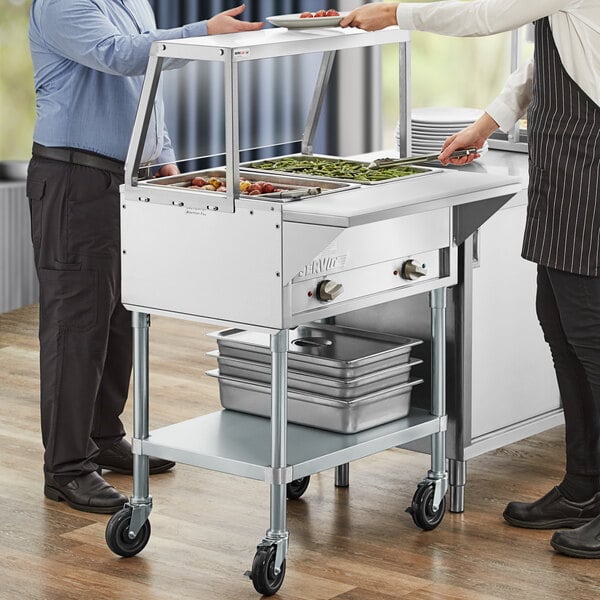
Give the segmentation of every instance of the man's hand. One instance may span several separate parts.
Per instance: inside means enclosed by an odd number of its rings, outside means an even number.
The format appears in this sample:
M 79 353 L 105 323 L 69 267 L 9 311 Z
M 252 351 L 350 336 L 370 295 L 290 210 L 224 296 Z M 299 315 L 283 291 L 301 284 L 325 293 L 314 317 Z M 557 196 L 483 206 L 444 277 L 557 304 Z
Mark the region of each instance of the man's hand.
M 488 137 L 499 127 L 489 114 L 484 113 L 475 123 L 450 137 L 445 142 L 438 158 L 443 165 L 451 164 L 456 165 L 465 165 L 480 157 L 477 153 L 458 158 L 449 159 L 449 157 L 454 151 L 471 148 L 482 148 Z
M 245 10 L 245 3 L 239 6 L 219 13 L 207 21 L 207 31 L 209 35 L 232 33 L 238 32 L 258 30 L 262 28 L 265 23 L 259 22 L 246 22 L 235 18 Z
M 368 4 L 354 10 L 344 17 L 340 23 L 340 27 L 356 27 L 368 31 L 376 31 L 392 25 L 397 25 L 396 12 L 398 3 L 385 3 L 381 2 Z
M 175 164 L 166 164 L 161 167 L 154 175 L 155 178 L 160 177 L 165 177 L 179 174 L 180 172 L 178 168 Z

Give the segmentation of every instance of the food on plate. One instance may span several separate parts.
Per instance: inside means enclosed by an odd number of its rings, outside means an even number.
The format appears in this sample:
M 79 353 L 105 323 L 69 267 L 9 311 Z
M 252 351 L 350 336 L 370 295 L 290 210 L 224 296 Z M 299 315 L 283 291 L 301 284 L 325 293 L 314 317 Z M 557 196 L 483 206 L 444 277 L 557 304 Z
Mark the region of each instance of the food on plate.
M 244 178 L 240 178 L 240 193 L 248 195 L 260 195 L 284 191 L 276 186 L 269 182 L 261 181 L 251 182 Z M 211 177 L 207 180 L 200 176 L 196 176 L 191 179 L 188 189 L 193 189 L 209 191 L 226 192 L 227 189 L 225 180 L 217 177 Z
M 335 16 L 339 16 L 339 12 L 334 9 L 330 9 L 326 10 L 322 9 L 313 13 L 308 11 L 300 14 L 300 18 L 314 18 Z
M 388 180 L 424 172 L 423 168 L 408 166 L 393 167 L 374 169 L 368 169 L 368 163 L 356 161 L 332 158 L 291 156 L 254 163 L 249 166 L 253 169 L 258 169 L 316 176 L 331 179 L 339 179 L 355 181 L 374 182 Z

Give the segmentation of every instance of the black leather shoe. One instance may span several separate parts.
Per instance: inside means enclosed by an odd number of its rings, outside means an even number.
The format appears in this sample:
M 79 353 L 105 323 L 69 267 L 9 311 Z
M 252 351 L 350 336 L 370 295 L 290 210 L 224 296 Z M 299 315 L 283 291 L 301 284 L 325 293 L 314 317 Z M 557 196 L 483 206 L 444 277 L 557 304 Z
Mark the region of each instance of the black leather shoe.
M 100 473 L 102 469 L 110 470 L 114 472 L 131 475 L 133 472 L 133 457 L 131 444 L 126 439 L 121 440 L 108 448 L 101 450 L 94 460 L 98 465 Z M 149 457 L 149 471 L 150 475 L 162 473 L 171 469 L 175 466 L 175 462 L 152 457 Z
M 508 504 L 503 514 L 504 519 L 513 526 L 535 529 L 555 529 L 561 527 L 573 528 L 581 526 L 590 521 L 600 514 L 600 492 L 596 493 L 590 500 L 583 502 L 570 501 L 562 495 L 558 487 L 554 487 L 550 492 L 540 499 L 532 503 L 512 502 Z
M 64 501 L 71 507 L 77 510 L 88 512 L 109 514 L 118 512 L 129 499 L 119 492 L 94 471 L 77 477 L 65 484 L 60 484 L 52 473 L 45 473 L 45 482 L 44 493 L 47 498 L 57 501 Z
M 570 531 L 558 531 L 553 534 L 550 542 L 553 548 L 559 552 L 566 555 L 581 558 L 600 558 L 600 516 L 584 525 Z

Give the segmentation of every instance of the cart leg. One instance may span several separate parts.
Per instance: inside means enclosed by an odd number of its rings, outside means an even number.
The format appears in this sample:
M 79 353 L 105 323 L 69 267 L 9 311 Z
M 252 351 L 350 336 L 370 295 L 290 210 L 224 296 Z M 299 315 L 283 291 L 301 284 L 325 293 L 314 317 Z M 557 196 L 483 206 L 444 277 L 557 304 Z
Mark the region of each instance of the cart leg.
M 250 577 L 256 590 L 263 595 L 273 595 L 282 585 L 285 573 L 289 534 L 286 527 L 287 469 L 287 355 L 289 340 L 289 331 L 285 329 L 271 335 L 271 457 L 272 479 L 270 486 L 270 526 L 264 538 L 258 545 L 251 571 L 247 573 Z
M 445 436 L 446 424 L 446 396 L 445 392 L 446 380 L 446 331 L 445 326 L 446 288 L 435 289 L 430 293 L 431 315 L 432 364 L 431 375 L 432 398 L 431 405 L 431 414 L 439 418 L 439 430 L 431 435 L 431 468 L 428 472 L 426 478 L 419 483 L 411 504 L 407 511 L 411 514 L 416 525 L 426 530 L 431 530 L 438 526 L 444 516 L 446 505 L 445 495 L 447 491 L 448 481 L 446 467 Z
M 271 335 L 272 382 L 271 387 L 271 464 L 275 473 L 284 471 L 287 465 L 287 355 L 289 340 L 289 331 L 285 329 Z M 274 481 L 270 487 L 270 527 L 266 534 L 265 542 L 270 545 L 277 543 L 277 554 L 275 564 L 275 573 L 280 569 L 287 553 L 287 547 L 289 534 L 286 528 L 286 482 L 280 483 L 281 477 L 274 477 Z
M 431 314 L 432 364 L 432 402 L 431 413 L 441 418 L 446 416 L 446 287 L 433 290 L 430 294 Z M 443 431 L 439 431 L 433 434 L 431 440 L 431 469 L 428 473 L 427 478 L 435 483 L 435 493 L 433 499 L 433 510 L 437 510 L 447 490 L 447 478 L 445 448 L 446 434 L 444 426 Z
M 142 455 L 141 442 L 149 436 L 148 340 L 149 314 L 133 312 L 132 317 L 134 355 L 133 360 L 134 422 L 132 446 L 133 450 L 133 494 L 122 510 L 113 515 L 107 524 L 105 538 L 110 550 L 123 557 L 130 557 L 139 553 L 148 542 L 151 531 L 149 517 L 152 507 L 152 499 L 149 493 L 149 457 Z
M 461 461 L 454 459 L 450 459 L 448 464 L 449 476 L 450 502 L 449 508 L 450 512 L 460 513 L 464 512 L 466 473 L 466 461 Z
M 339 465 L 335 468 L 335 487 L 349 487 L 349 463 L 343 463 L 345 464 Z
M 145 313 L 133 312 L 132 316 L 133 338 L 133 387 L 134 397 L 133 434 L 132 445 L 134 453 L 133 460 L 133 494 L 130 500 L 132 508 L 132 515 L 129 533 L 130 538 L 135 537 L 149 516 L 152 506 L 152 499 L 149 493 L 149 456 L 141 454 L 141 442 L 149 436 L 149 336 L 150 316 Z

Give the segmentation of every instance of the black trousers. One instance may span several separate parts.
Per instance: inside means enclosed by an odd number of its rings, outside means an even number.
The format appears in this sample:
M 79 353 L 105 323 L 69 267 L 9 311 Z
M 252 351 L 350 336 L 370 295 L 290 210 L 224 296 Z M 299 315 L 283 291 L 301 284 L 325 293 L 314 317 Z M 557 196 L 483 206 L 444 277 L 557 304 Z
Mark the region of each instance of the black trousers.
M 69 478 L 96 470 L 94 457 L 98 450 L 113 444 L 126 434 L 120 419 L 127 398 L 132 363 L 131 315 L 122 307 L 120 296 L 120 244 L 119 185 L 124 182 L 122 176 L 103 170 L 34 157 L 30 163 L 27 186 L 30 209 L 35 262 L 40 285 L 40 337 L 41 421 L 45 471 Z
M 563 404 L 566 428 L 566 472 L 572 475 L 591 476 L 600 476 L 600 278 L 584 276 L 538 266 L 537 291 L 537 313 L 546 340 L 550 346 Z

